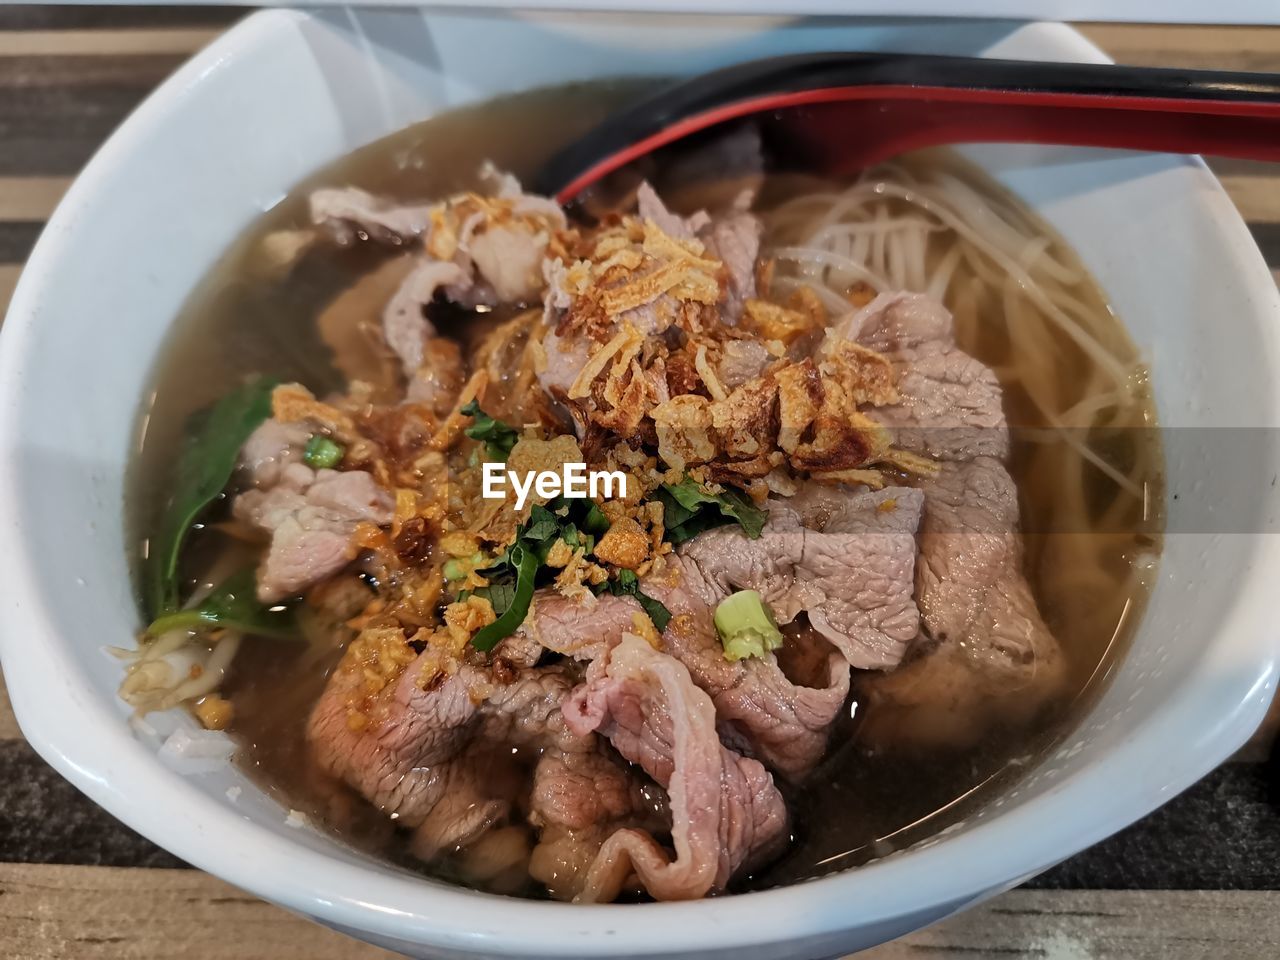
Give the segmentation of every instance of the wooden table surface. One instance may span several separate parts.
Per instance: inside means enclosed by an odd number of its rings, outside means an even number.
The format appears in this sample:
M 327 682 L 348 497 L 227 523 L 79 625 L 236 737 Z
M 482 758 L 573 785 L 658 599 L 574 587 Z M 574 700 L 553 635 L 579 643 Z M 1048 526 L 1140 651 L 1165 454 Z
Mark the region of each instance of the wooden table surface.
M 1271 736 L 1264 731 L 1238 756 L 1142 823 L 982 907 L 861 955 L 872 960 L 1038 958 L 1058 960 L 1253 958 L 1280 956 L 1280 764 L 1269 762 Z M 0 958 L 198 958 L 202 960 L 351 960 L 392 956 L 303 921 L 183 864 L 113 820 L 51 771 L 22 739 L 0 681 Z M 0 6 L 0 314 L 31 246 L 68 182 L 120 120 L 179 64 L 241 14 L 236 10 Z M 1121 63 L 1280 71 L 1280 29 L 1089 25 L 1083 30 Z M 1214 165 L 1273 268 L 1280 267 L 1280 169 L 1242 161 Z

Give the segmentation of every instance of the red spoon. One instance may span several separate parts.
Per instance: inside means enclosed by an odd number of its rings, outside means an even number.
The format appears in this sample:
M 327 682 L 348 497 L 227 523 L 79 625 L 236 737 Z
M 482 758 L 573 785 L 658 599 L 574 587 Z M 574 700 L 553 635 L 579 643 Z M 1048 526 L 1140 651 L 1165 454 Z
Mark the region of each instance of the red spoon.
M 1280 160 L 1280 78 L 1271 75 L 892 54 L 826 53 L 751 61 L 684 81 L 617 113 L 556 156 L 543 168 L 536 187 L 565 204 L 605 175 L 657 149 L 720 124 L 749 117 L 757 123 L 771 159 L 815 173 L 848 174 L 908 150 L 953 143 L 998 142 L 1110 147 L 1181 153 L 1203 153 L 1263 160 Z

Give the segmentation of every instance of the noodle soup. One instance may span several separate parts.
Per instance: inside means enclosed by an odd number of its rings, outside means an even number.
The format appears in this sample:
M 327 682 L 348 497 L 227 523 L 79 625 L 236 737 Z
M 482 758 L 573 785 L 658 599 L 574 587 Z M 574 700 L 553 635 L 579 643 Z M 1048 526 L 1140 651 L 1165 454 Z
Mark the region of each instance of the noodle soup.
M 763 226 L 754 279 L 758 301 L 803 317 L 797 304 L 815 302 L 829 328 L 874 306 L 880 293 L 918 293 L 947 307 L 957 348 L 996 374 L 1012 438 L 1006 465 L 1016 487 L 1016 563 L 1054 644 L 1053 667 L 1037 653 L 994 674 L 943 648 L 947 637 L 930 636 L 927 651 L 891 670 L 858 668 L 823 736 L 827 746 L 799 775 L 724 716 L 728 707 L 713 695 L 728 754 L 763 758 L 789 815 L 787 837 L 756 861 L 748 856 L 722 889 L 759 889 L 844 869 L 910 845 L 961 819 L 1008 787 L 1069 730 L 1124 647 L 1149 592 L 1161 527 L 1161 460 L 1145 368 L 1122 326 L 1072 252 L 1032 213 L 951 152 L 913 155 L 844 183 L 780 173 L 763 176 L 752 208 Z M 528 95 L 433 119 L 365 148 L 303 184 L 240 240 L 192 298 L 157 373 L 146 441 L 135 465 L 133 505 L 139 540 L 154 539 L 160 519 L 147 513 L 174 481 L 164 467 L 181 444 L 187 415 L 233 388 L 249 371 L 302 382 L 317 397 L 348 391 L 354 379 L 381 380 L 390 362 L 377 319 L 404 276 L 404 246 L 315 241 L 308 201 L 316 188 L 352 186 L 404 204 L 471 188 L 483 160 L 522 175 L 634 91 L 620 86 L 576 88 Z M 369 623 L 367 612 L 307 600 L 299 607 L 304 644 L 288 640 L 204 638 L 203 687 L 162 690 L 154 706 L 193 699 L 202 720 L 220 710 L 241 746 L 240 759 L 284 805 L 304 812 L 352 843 L 415 870 L 497 892 L 564 896 L 528 866 L 526 811 L 547 746 L 516 743 L 503 758 L 484 758 L 483 769 L 509 810 L 480 839 L 425 848 L 420 831 L 405 833 L 359 786 L 316 759 L 314 713 L 353 634 L 337 620 Z M 546 374 L 530 359 L 543 310 L 526 302 L 475 305 L 446 298 L 428 309 L 442 349 L 460 357 L 470 376 L 490 367 L 483 412 L 517 424 L 541 420 L 551 433 L 556 419 L 526 401 Z M 188 541 L 182 559 L 185 581 L 204 593 L 263 549 L 242 519 L 215 514 Z M 831 638 L 802 613 L 783 626 L 776 668 L 799 689 L 817 689 Z M 724 183 L 664 186 L 662 168 L 648 172 L 678 213 L 725 209 Z M 889 462 L 879 483 L 914 491 L 928 472 L 912 455 Z M 670 821 L 669 799 L 645 767 L 636 808 Z M 575 655 L 550 647 L 529 667 L 580 682 Z M 465 471 L 468 451 L 450 450 L 450 471 Z M 377 591 L 387 580 L 368 567 L 360 576 Z M 901 498 L 880 496 L 876 511 L 892 513 Z M 301 255 L 273 257 L 295 242 L 307 244 Z M 139 658 L 172 655 L 155 641 Z M 616 895 L 635 898 L 647 892 L 624 883 Z M 461 472 L 448 473 L 455 493 L 467 489 Z M 724 475 L 707 476 L 704 491 L 726 485 Z M 455 391 L 441 415 L 466 406 Z M 360 401 L 375 408 L 388 402 L 374 392 Z M 432 144 L 455 143 L 447 161 Z M 688 395 L 724 402 L 699 386 Z M 349 717 L 356 736 L 370 719 Z M 899 356 L 898 381 L 913 372 Z M 646 826 L 665 848 L 663 827 Z M 959 536 L 946 527 L 924 536 Z

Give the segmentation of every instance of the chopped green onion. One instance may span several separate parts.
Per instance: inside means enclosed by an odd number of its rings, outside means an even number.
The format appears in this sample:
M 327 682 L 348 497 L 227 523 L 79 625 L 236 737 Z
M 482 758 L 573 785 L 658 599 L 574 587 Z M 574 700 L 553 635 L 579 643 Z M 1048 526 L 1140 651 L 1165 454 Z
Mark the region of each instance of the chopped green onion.
M 732 594 L 719 603 L 714 614 L 714 623 L 719 634 L 726 659 L 734 661 L 752 657 L 763 658 L 767 653 L 781 647 L 783 639 L 771 612 L 764 603 L 760 594 L 754 590 L 743 590 Z
M 453 582 L 464 580 L 470 572 L 487 562 L 484 553 L 477 552 L 469 558 L 452 558 L 446 561 L 442 568 L 443 575 L 446 581 Z
M 326 436 L 317 434 L 311 437 L 304 448 L 304 460 L 307 465 L 315 469 L 331 469 L 337 466 L 342 460 L 345 454 L 344 448 L 333 440 Z
M 473 417 L 473 423 L 464 429 L 465 436 L 484 444 L 486 455 L 490 462 L 505 462 L 519 438 L 519 431 L 487 414 L 474 399 L 460 410 L 461 414 Z

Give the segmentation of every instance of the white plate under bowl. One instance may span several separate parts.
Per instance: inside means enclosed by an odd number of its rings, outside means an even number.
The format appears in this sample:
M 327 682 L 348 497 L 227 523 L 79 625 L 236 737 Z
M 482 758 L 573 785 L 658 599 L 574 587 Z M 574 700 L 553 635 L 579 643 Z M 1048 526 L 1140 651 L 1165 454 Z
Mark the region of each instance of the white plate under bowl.
M 1137 819 L 1207 772 L 1241 743 L 1260 719 L 1273 685 L 1276 656 L 1274 596 L 1280 573 L 1276 517 L 1278 344 L 1276 288 L 1244 226 L 1207 170 L 1193 159 L 1076 150 L 988 148 L 973 153 L 1061 230 L 1078 249 L 1153 362 L 1159 416 L 1172 428 L 1251 427 L 1247 463 L 1205 459 L 1213 438 L 1170 444 L 1171 529 L 1163 563 L 1151 609 L 1104 697 L 1068 743 L 1007 797 L 947 834 L 904 854 L 829 878 L 773 891 L 688 903 L 588 907 L 495 898 L 419 878 L 345 848 L 318 831 L 285 825 L 285 812 L 233 769 L 184 779 L 156 761 L 154 740 L 132 732 L 115 693 L 121 669 L 101 648 L 129 642 L 136 625 L 122 521 L 123 474 L 147 377 L 171 321 L 196 282 L 239 232 L 308 173 L 359 146 L 442 109 L 533 86 L 601 75 L 687 73 L 787 50 L 864 49 L 1004 55 L 1031 59 L 1100 60 L 1100 53 L 1065 26 L 959 22 L 869 23 L 575 15 L 493 15 L 334 10 L 314 15 L 285 11 L 255 13 L 177 72 L 121 127 L 68 192 L 30 257 L 0 336 L 0 649 L 18 722 L 40 755 L 111 813 L 180 857 L 258 895 L 364 939 L 420 956 L 813 958 L 844 953 L 903 933 L 1002 890 Z

